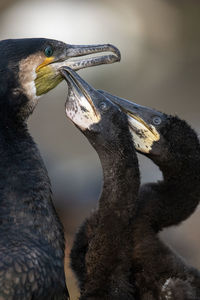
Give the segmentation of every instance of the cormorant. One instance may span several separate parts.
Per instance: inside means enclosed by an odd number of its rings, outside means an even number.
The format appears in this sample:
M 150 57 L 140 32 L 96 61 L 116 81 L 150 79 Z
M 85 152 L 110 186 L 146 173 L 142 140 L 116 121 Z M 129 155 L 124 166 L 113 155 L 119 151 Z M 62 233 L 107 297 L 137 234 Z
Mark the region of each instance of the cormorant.
M 84 258 L 80 252 L 77 254 L 75 248 L 72 252 L 72 265 L 76 271 L 76 266 L 81 269 L 81 273 L 78 269 L 77 275 L 80 281 L 81 287 L 81 300 L 87 299 L 118 300 L 134 299 L 134 286 L 129 283 L 130 279 L 130 267 L 132 259 L 133 238 L 132 235 L 132 220 L 135 212 L 140 182 L 138 162 L 131 135 L 129 129 L 127 115 L 121 111 L 121 109 L 86 83 L 82 78 L 69 68 L 66 68 L 61 70 L 68 83 L 68 97 L 66 103 L 66 114 L 88 139 L 98 154 L 102 165 L 104 182 L 101 196 L 99 200 L 99 208 L 85 223 L 87 239 L 88 246 Z M 78 238 L 76 247 L 80 245 Z M 85 242 L 81 240 L 80 243 Z
M 139 201 L 133 205 L 137 207 L 137 213 L 132 215 L 133 228 L 131 225 L 133 239 L 132 258 L 130 282 L 132 286 L 136 285 L 137 289 L 135 296 L 136 299 L 163 299 L 194 299 L 199 299 L 200 295 L 200 275 L 198 271 L 188 265 L 159 239 L 158 234 L 163 228 L 177 224 L 189 217 L 194 211 L 200 199 L 200 189 L 199 185 L 200 173 L 200 147 L 197 135 L 185 121 L 181 120 L 177 117 L 170 116 L 149 108 L 143 107 L 123 99 L 111 95 L 105 92 L 101 92 L 106 98 L 119 105 L 122 110 L 127 113 L 130 130 L 133 136 L 133 141 L 137 150 L 152 159 L 160 168 L 163 173 L 164 181 L 143 185 L 139 192 Z M 99 225 L 98 217 L 93 214 L 93 217 L 87 220 L 82 226 L 77 234 L 71 253 L 71 264 L 79 280 L 80 287 L 82 290 L 85 284 L 87 271 L 86 260 L 88 248 L 95 232 Z M 88 89 L 91 93 L 91 99 L 95 92 L 93 88 Z M 129 182 L 134 183 L 133 178 L 129 178 Z M 113 178 L 112 188 L 115 183 Z M 136 198 L 134 193 L 133 202 Z
M 198 137 L 194 130 L 184 121 L 174 116 L 163 114 L 155 110 L 137 105 L 134 103 L 112 95 L 106 92 L 101 91 L 106 97 L 119 105 L 129 116 L 129 124 L 135 142 L 138 137 L 138 130 L 140 130 L 141 138 L 135 145 L 136 149 L 151 159 L 160 169 L 163 175 L 163 180 L 156 183 L 151 183 L 145 184 L 140 188 L 138 206 L 137 216 L 135 220 L 133 257 L 133 269 L 135 281 L 140 291 L 140 295 L 139 299 L 159 299 L 163 300 L 180 299 L 200 299 L 200 273 L 196 270 L 188 265 L 159 239 L 158 234 L 162 229 L 172 225 L 176 225 L 188 218 L 195 210 L 200 200 L 200 145 Z M 147 130 L 158 137 L 152 141 L 146 130 Z M 138 121 L 143 125 L 138 127 Z
M 39 38 L 35 39 L 5 40 L 0 42 L 0 151 L 1 155 L 0 172 L 0 300 L 38 300 L 42 299 L 55 300 L 68 298 L 68 292 L 66 287 L 64 271 L 64 238 L 63 229 L 52 203 L 51 189 L 47 172 L 34 141 L 28 132 L 26 121 L 28 117 L 33 111 L 40 96 L 56 86 L 62 79 L 58 68 L 62 65 L 71 65 L 74 69 L 78 69 L 96 64 L 113 62 L 119 60 L 118 50 L 110 45 L 88 46 L 75 46 L 52 40 Z M 69 58 L 104 51 L 110 51 L 116 54 L 96 58 L 74 61 L 68 61 Z

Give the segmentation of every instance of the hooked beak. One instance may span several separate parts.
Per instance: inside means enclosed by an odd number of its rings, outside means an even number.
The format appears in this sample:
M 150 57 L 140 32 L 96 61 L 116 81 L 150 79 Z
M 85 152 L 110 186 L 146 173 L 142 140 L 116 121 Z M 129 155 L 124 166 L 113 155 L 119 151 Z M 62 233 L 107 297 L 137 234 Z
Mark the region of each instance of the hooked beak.
M 99 65 L 104 64 L 110 64 L 121 60 L 120 51 L 116 47 L 110 44 L 98 45 L 74 45 L 64 44 L 58 56 L 54 56 L 46 58 L 36 69 L 36 77 L 34 81 L 36 89 L 36 95 L 39 96 L 46 93 L 50 90 L 56 87 L 63 79 L 60 73 L 59 69 L 62 67 L 69 67 L 74 70 L 78 71 L 77 70 L 85 68 Z M 85 58 L 81 57 L 92 54 L 102 53 L 104 52 L 110 52 L 114 54 L 101 55 Z
M 121 57 L 120 51 L 114 46 L 110 44 L 106 44 L 102 45 L 67 45 L 67 47 L 66 56 L 68 60 L 66 65 L 74 70 L 78 70 L 80 69 L 98 65 L 105 64 L 110 64 L 115 62 L 120 61 Z M 96 56 L 91 58 L 74 60 L 73 58 L 76 57 L 84 56 L 92 54 L 101 53 L 103 52 L 111 52 L 114 54 L 109 54 L 100 56 Z
M 150 153 L 151 150 L 154 143 L 160 140 L 160 135 L 159 130 L 162 125 L 162 122 L 166 120 L 166 115 L 162 113 L 147 107 L 139 105 L 135 103 L 119 97 L 113 95 L 101 90 L 97 90 L 108 99 L 116 104 L 127 114 L 128 118 L 129 125 L 130 131 L 133 137 L 134 144 L 137 151 L 143 153 Z M 157 123 L 160 123 L 155 125 L 154 122 L 155 118 L 157 119 Z
M 98 91 L 93 88 L 85 81 L 75 72 L 71 69 L 67 67 L 64 67 L 59 70 L 67 82 L 69 87 L 68 90 L 68 95 L 65 107 L 66 109 L 66 114 L 71 121 L 83 131 L 90 128 L 93 124 L 97 123 L 102 119 L 98 111 L 97 106 L 99 102 L 99 98 L 104 98 Z
M 120 61 L 121 57 L 120 51 L 114 46 L 110 44 L 98 45 L 72 45 L 66 44 L 66 48 L 64 49 L 63 53 L 60 57 L 56 59 L 56 57 L 51 63 L 53 68 L 59 73 L 59 68 L 64 67 L 68 67 L 76 71 L 81 69 L 95 66 L 105 64 L 109 64 L 114 63 Z M 85 58 L 83 60 L 83 56 L 93 55 L 95 54 L 102 53 L 105 52 L 110 52 L 114 54 L 111 54 L 101 55 Z

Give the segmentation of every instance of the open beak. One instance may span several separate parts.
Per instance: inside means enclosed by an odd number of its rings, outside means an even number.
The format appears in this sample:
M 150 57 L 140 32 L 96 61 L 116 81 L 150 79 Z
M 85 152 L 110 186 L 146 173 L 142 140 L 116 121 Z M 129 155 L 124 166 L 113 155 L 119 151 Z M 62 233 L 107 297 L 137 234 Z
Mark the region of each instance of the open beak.
M 128 118 L 129 126 L 131 133 L 133 137 L 134 144 L 137 151 L 143 153 L 149 153 L 151 150 L 153 145 L 156 141 L 160 140 L 160 135 L 159 130 L 166 118 L 165 114 L 144 106 L 139 105 L 135 103 L 119 97 L 113 95 L 101 90 L 97 90 L 108 99 L 116 104 L 127 114 Z M 159 121 L 157 125 L 153 124 L 153 120 L 157 120 Z
M 116 47 L 110 44 L 98 45 L 75 45 L 65 44 L 62 46 L 61 53 L 57 57 L 56 55 L 45 59 L 36 69 L 36 77 L 34 81 L 36 89 L 36 95 L 39 96 L 46 93 L 50 90 L 56 87 L 63 79 L 60 73 L 59 69 L 62 67 L 69 67 L 74 70 L 78 71 L 77 70 L 89 67 L 105 64 L 110 64 L 121 60 L 120 51 Z M 99 55 L 94 55 L 100 53 L 105 53 L 103 52 L 107 52 L 111 54 Z M 83 58 L 83 56 L 87 56 L 89 55 L 93 55 L 92 57 Z
M 106 44 L 102 45 L 67 45 L 66 52 L 66 57 L 64 57 L 64 59 L 66 58 L 65 62 L 62 66 L 67 66 L 74 70 L 78 70 L 80 69 L 98 65 L 105 64 L 110 64 L 115 62 L 120 61 L 121 57 L 120 52 L 116 47 L 110 44 Z M 104 52 L 110 52 L 114 54 L 112 54 L 102 55 L 84 59 L 79 57 L 93 54 L 102 53 Z M 79 59 L 75 59 L 73 58 L 78 58 Z
M 60 71 L 62 75 L 68 83 L 68 96 L 66 102 L 66 114 L 71 121 L 83 131 L 90 128 L 93 124 L 98 123 L 101 119 L 97 106 L 100 98 L 105 98 L 97 90 L 92 87 L 85 81 L 73 70 L 67 67 L 61 67 Z
M 82 130 L 90 129 L 91 125 L 98 123 L 101 119 L 98 107 L 99 102 L 106 98 L 117 105 L 127 114 L 130 131 L 133 137 L 133 141 L 137 151 L 144 153 L 148 153 L 152 150 L 153 143 L 160 139 L 159 129 L 162 124 L 153 125 L 154 117 L 162 122 L 166 119 L 166 115 L 150 108 L 142 106 L 127 100 L 112 95 L 104 91 L 94 89 L 75 72 L 71 69 L 67 67 L 61 67 L 60 72 L 67 82 L 69 87 L 68 91 L 68 95 L 66 103 L 66 113 L 69 119 L 70 119 Z
M 72 45 L 66 44 L 66 48 L 63 51 L 63 53 L 59 58 L 52 61 L 52 66 L 57 72 L 60 67 L 68 67 L 76 71 L 80 69 L 91 67 L 104 64 L 109 64 L 120 61 L 121 57 L 120 51 L 114 46 L 110 44 L 98 45 Z M 103 52 L 107 52 L 111 54 L 101 55 L 94 55 L 100 53 L 105 53 Z M 83 58 L 83 56 L 88 56 L 87 58 Z M 90 56 L 93 55 L 92 57 Z

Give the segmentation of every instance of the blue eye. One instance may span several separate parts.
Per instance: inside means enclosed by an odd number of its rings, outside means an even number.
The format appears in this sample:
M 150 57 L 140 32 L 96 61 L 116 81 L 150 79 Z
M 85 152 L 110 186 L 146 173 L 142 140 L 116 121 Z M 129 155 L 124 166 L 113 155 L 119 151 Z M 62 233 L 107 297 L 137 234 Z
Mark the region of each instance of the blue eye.
M 51 46 L 47 46 L 49 47 L 46 47 L 44 52 L 47 57 L 51 57 L 53 54 L 53 50 Z

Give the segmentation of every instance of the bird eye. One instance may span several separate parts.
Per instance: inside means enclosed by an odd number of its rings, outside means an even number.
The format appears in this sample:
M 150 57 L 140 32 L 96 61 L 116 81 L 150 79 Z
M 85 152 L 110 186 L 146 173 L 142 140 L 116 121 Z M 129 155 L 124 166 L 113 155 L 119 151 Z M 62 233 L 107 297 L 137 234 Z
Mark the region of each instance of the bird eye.
M 99 104 L 99 108 L 104 112 L 105 112 L 109 109 L 109 105 L 105 102 L 102 102 Z
M 44 52 L 47 57 L 51 57 L 53 53 L 53 50 L 51 46 L 47 46 L 49 47 L 46 47 Z
M 162 121 L 160 117 L 156 116 L 154 117 L 153 118 L 153 124 L 156 125 L 160 125 Z

